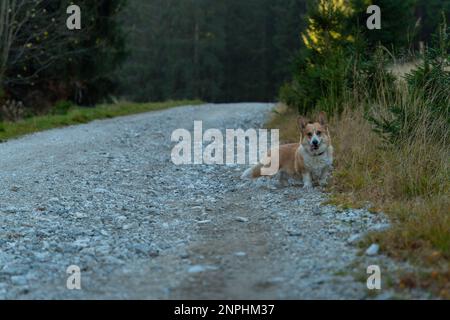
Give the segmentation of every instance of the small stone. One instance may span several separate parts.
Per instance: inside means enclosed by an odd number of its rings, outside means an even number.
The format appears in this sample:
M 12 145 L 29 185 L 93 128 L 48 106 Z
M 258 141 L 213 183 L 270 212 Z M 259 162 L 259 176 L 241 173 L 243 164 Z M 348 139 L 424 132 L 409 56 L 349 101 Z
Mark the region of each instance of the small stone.
M 82 219 L 87 217 L 87 215 L 83 213 L 77 212 L 73 214 L 74 217 L 78 219 Z
M 193 266 L 188 269 L 188 273 L 200 273 L 206 271 L 206 268 L 204 266 L 200 265 L 196 265 L 194 266 Z
M 200 221 L 197 221 L 197 224 L 201 225 L 211 223 L 211 220 L 204 220 Z
M 354 244 L 358 242 L 362 239 L 362 236 L 359 234 L 355 234 L 351 236 L 347 239 L 347 243 L 350 244 Z
M 374 256 L 378 254 L 380 248 L 378 244 L 372 244 L 366 251 L 366 255 L 370 256 Z
M 302 235 L 301 231 L 299 230 L 289 230 L 287 231 L 289 235 L 289 236 L 296 237 L 298 237 Z
M 190 255 L 188 252 L 184 252 L 180 254 L 180 258 L 183 259 L 187 259 L 191 256 Z
M 122 215 L 121 215 L 117 217 L 116 220 L 118 223 L 121 223 L 125 221 L 126 219 L 127 221 L 127 217 Z
M 245 223 L 249 221 L 249 219 L 244 217 L 236 217 L 236 221 Z
M 191 266 L 188 270 L 188 273 L 201 273 L 207 271 L 213 270 L 217 270 L 217 267 L 211 266 L 197 265 L 193 265 L 195 266 Z
M 312 208 L 312 213 L 315 215 L 321 215 L 322 213 L 322 208 L 320 206 L 316 206 Z
M 370 228 L 369 231 L 374 232 L 382 232 L 388 230 L 391 226 L 390 224 L 386 223 L 382 223 L 375 225 Z
M 267 282 L 274 284 L 281 283 L 285 281 L 285 278 L 281 277 L 274 277 L 268 280 L 270 281 Z
M 234 255 L 238 257 L 244 257 L 248 255 L 244 252 L 235 252 Z
M 28 280 L 27 280 L 26 276 L 20 275 L 16 276 L 11 276 L 11 281 L 13 284 L 14 285 L 20 286 L 24 286 L 28 284 Z
M 34 255 L 35 256 L 37 260 L 42 261 L 46 261 L 48 259 L 49 255 L 47 252 L 35 252 Z
M 2 210 L 3 212 L 10 213 L 16 213 L 18 210 L 18 208 L 11 206 L 8 207 Z
M 90 243 L 90 239 L 88 238 L 80 238 L 82 239 L 77 239 L 73 244 L 75 247 L 84 248 L 88 247 L 89 243 Z
M 151 257 L 155 257 L 159 256 L 160 252 L 160 248 L 154 244 L 149 245 L 147 244 L 135 244 L 128 247 L 136 252 L 136 253 L 144 255 Z
M 149 247 L 148 254 L 149 256 L 154 258 L 159 256 L 160 254 L 160 248 L 153 244 Z
M 27 267 L 24 265 L 12 263 L 11 264 L 7 264 L 2 268 L 2 272 L 6 274 L 14 275 L 18 275 L 27 271 Z

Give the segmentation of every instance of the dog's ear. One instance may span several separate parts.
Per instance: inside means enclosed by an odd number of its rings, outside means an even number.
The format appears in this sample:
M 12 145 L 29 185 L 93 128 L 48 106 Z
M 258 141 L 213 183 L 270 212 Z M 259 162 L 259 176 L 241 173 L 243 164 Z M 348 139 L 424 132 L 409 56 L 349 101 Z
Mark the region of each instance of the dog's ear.
M 319 113 L 318 118 L 318 123 L 319 123 L 323 126 L 327 126 L 327 114 L 323 111 Z
M 297 121 L 299 129 L 303 132 L 303 131 L 306 127 L 308 123 L 308 121 L 305 117 L 301 116 L 299 116 Z

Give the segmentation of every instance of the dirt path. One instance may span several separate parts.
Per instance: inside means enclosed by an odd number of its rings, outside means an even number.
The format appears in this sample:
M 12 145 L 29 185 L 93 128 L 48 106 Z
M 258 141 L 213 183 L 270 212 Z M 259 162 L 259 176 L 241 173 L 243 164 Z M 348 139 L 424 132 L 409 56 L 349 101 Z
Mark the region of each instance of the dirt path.
M 327 196 L 317 191 L 306 192 L 297 184 L 279 190 L 272 181 L 243 182 L 239 178 L 245 166 L 174 166 L 170 160 L 172 131 L 179 128 L 192 130 L 194 120 L 202 120 L 205 128 L 260 128 L 273 106 L 269 104 L 231 104 L 219 105 L 191 106 L 103 121 L 40 133 L 0 145 L 0 298 L 7 299 L 93 299 L 290 299 L 333 298 L 362 299 L 374 296 L 366 287 L 366 267 L 372 263 L 382 266 L 384 274 L 394 277 L 397 266 L 382 255 L 358 256 L 359 250 L 348 241 L 372 228 L 383 228 L 386 224 L 383 216 L 370 214 L 367 210 L 339 210 L 330 206 L 320 206 Z M 81 269 L 82 290 L 73 291 L 66 289 L 66 267 L 77 264 Z M 391 298 L 393 293 L 382 289 L 378 298 Z

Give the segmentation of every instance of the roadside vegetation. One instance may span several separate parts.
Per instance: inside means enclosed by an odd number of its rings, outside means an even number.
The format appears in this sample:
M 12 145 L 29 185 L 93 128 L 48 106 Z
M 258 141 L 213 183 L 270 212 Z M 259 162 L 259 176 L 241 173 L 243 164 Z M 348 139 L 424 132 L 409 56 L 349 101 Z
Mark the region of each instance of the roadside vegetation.
M 397 259 L 403 259 L 420 266 L 418 274 L 405 275 L 396 285 L 400 288 L 424 287 L 443 298 L 450 299 L 450 88 L 450 30 L 446 23 L 447 17 L 441 12 L 440 25 L 436 25 L 434 32 L 425 38 L 426 45 L 421 52 L 413 39 L 402 43 L 399 38 L 385 39 L 381 30 L 376 36 L 366 37 L 360 27 L 364 22 L 357 23 L 360 13 L 357 1 L 318 1 L 319 5 L 310 8 L 309 26 L 303 37 L 305 47 L 299 54 L 292 81 L 284 86 L 281 92 L 281 98 L 284 103 L 275 114 L 269 126 L 283 129 L 280 136 L 285 142 L 298 141 L 298 133 L 295 120 L 300 113 L 312 116 L 319 110 L 326 110 L 330 115 L 330 128 L 336 151 L 336 169 L 330 190 L 333 195 L 330 203 L 346 207 L 365 206 L 369 204 L 373 213 L 385 212 L 391 218 L 392 228 L 386 231 L 371 234 L 363 242 L 364 247 L 373 242 L 379 243 L 383 252 Z M 420 24 L 413 25 L 416 34 L 420 34 Z M 410 1 L 410 12 L 414 14 L 414 4 Z M 408 2 L 399 2 L 399 9 Z M 403 35 L 412 33 L 407 30 L 403 30 Z
M 15 121 L 7 121 L 0 124 L 0 142 L 35 132 L 61 127 L 91 122 L 94 120 L 109 118 L 165 109 L 180 106 L 201 104 L 203 102 L 196 100 L 187 100 L 183 101 L 172 101 L 157 103 L 134 103 L 126 102 L 111 104 L 100 105 L 96 107 L 90 108 L 74 106 L 67 102 L 59 102 L 50 114 L 39 116 L 34 116 Z

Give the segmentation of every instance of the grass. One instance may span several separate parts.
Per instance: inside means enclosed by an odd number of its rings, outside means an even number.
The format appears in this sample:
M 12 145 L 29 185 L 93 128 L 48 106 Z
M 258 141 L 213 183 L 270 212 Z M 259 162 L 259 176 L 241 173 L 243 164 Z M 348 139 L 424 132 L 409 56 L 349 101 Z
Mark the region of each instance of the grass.
M 0 141 L 4 141 L 40 131 L 67 126 L 81 124 L 90 122 L 94 120 L 110 118 L 159 110 L 186 105 L 197 105 L 203 103 L 200 101 L 166 101 L 168 102 L 148 103 L 121 103 L 104 105 L 100 105 L 94 108 L 76 107 L 71 107 L 65 115 L 54 115 L 36 116 L 24 119 L 17 122 L 0 122 Z
M 354 106 L 347 105 L 343 114 L 330 118 L 330 129 L 336 157 L 334 177 L 329 189 L 332 194 L 330 202 L 343 208 L 354 207 L 361 207 L 369 202 L 373 213 L 384 211 L 389 217 L 393 227 L 388 231 L 370 234 L 365 241 L 367 245 L 373 242 L 379 243 L 383 252 L 396 259 L 407 260 L 420 267 L 420 272 L 403 276 L 397 284 L 399 288 L 404 289 L 416 287 L 423 287 L 446 299 L 450 299 L 450 167 L 450 149 L 447 141 L 441 141 L 434 133 L 429 131 L 430 125 L 417 126 L 415 133 L 411 132 L 410 141 L 403 141 L 388 148 L 384 140 L 374 131 L 363 110 Z M 268 128 L 279 128 L 282 143 L 298 141 L 299 135 L 296 123 L 297 112 L 280 106 L 268 124 Z M 445 122 L 439 123 L 439 119 L 434 119 L 434 126 L 448 126 Z

